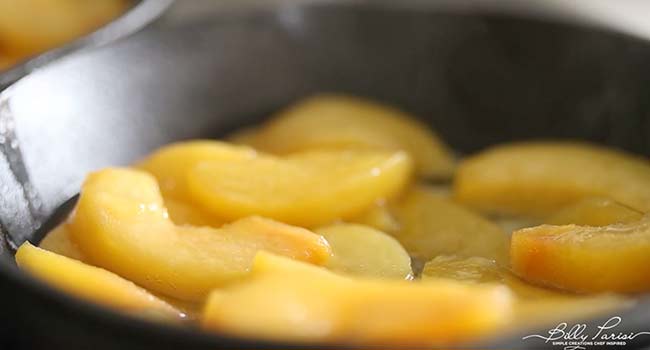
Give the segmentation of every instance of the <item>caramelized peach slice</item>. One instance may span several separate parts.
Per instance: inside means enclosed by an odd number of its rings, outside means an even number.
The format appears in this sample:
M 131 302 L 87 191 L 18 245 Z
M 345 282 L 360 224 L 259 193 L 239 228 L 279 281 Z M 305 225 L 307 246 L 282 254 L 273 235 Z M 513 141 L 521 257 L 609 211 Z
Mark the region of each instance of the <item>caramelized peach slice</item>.
M 217 229 L 206 227 L 176 226 L 169 220 L 155 179 L 146 173 L 127 169 L 107 169 L 92 174 L 86 179 L 75 211 L 68 224 L 73 239 L 90 262 L 119 274 L 153 291 L 183 300 L 199 301 L 212 289 L 243 276 L 247 273 L 253 258 L 260 249 L 317 264 L 325 264 L 330 256 L 330 248 L 322 237 L 304 229 L 257 217 L 243 219 Z
M 644 212 L 650 211 L 650 163 L 645 159 L 618 151 L 590 144 L 563 142 L 530 142 L 510 144 L 494 147 L 463 161 L 459 167 L 454 186 L 455 198 L 461 202 L 481 210 L 499 214 L 545 217 L 555 212 L 559 208 L 586 197 L 603 196 Z
M 644 217 L 641 221 L 623 224 L 615 224 L 601 227 L 569 225 L 560 226 L 544 225 L 520 230 L 513 233 L 511 245 L 511 263 L 514 272 L 531 283 L 577 292 L 614 292 L 633 293 L 650 291 L 650 217 Z
M 414 159 L 417 174 L 427 177 L 449 178 L 454 170 L 454 158 L 449 149 L 428 126 L 421 123 L 415 117 L 388 106 L 353 97 L 338 95 L 319 95 L 298 103 L 281 112 L 268 123 L 262 127 L 255 138 L 247 140 L 253 147 L 276 154 L 285 154 L 314 149 L 359 149 L 404 150 Z
M 367 226 L 355 224 L 337 224 L 318 229 L 314 232 L 326 238 L 332 249 L 332 257 L 326 265 L 330 270 L 359 276 L 408 279 L 412 277 L 411 260 L 409 255 L 396 239 L 382 232 Z
M 27 241 L 18 250 L 15 257 L 19 267 L 39 279 L 63 291 L 87 300 L 135 314 L 152 314 L 161 315 L 167 318 L 176 319 L 185 318 L 184 314 L 167 303 L 151 294 L 145 290 L 109 271 L 85 264 L 79 261 L 33 246 Z
M 527 283 L 521 280 L 504 267 L 499 265 L 493 260 L 480 257 L 461 257 L 453 255 L 442 255 L 433 259 L 426 263 L 422 272 L 422 279 L 445 278 L 468 283 L 495 283 L 502 284 L 510 288 L 517 297 L 525 299 L 538 299 L 542 297 L 553 297 L 561 294 L 558 292 L 534 286 Z
M 212 214 L 208 213 L 201 207 L 171 198 L 164 198 L 164 204 L 167 209 L 170 220 L 177 225 L 205 226 L 218 227 L 222 226 L 226 222 Z
M 381 231 L 390 233 L 397 232 L 400 228 L 400 224 L 390 210 L 385 200 L 380 200 L 374 205 L 359 216 L 350 219 L 351 222 L 373 227 Z
M 19 1 L 5 0 L 0 0 L 0 40 L 6 50 L 22 57 L 32 55 L 60 45 L 87 34 L 118 16 L 130 6 L 130 1 L 124 0 L 96 0 L 90 1 L 68 0 L 23 0 Z
M 504 279 L 504 269 L 496 264 L 494 260 L 481 257 L 462 257 L 451 255 L 440 255 L 426 263 L 422 272 L 422 279 L 435 278 L 448 278 L 460 281 L 475 283 L 501 283 Z
M 20 60 L 20 58 L 18 57 L 14 57 L 5 52 L 0 52 L 0 71 L 7 69 L 16 62 Z
M 71 239 L 65 224 L 61 224 L 46 235 L 40 243 L 39 245 L 42 249 L 77 260 L 83 261 L 83 255 L 75 243 Z
M 529 327 L 556 322 L 566 322 L 576 319 L 582 319 L 631 306 L 631 300 L 615 295 L 596 295 L 586 296 L 566 293 L 556 290 L 547 289 L 528 284 L 514 275 L 507 269 L 498 265 L 492 260 L 479 257 L 464 258 L 456 256 L 439 256 L 426 263 L 422 275 L 423 280 L 446 278 L 472 284 L 481 283 L 501 284 L 508 287 L 515 295 L 513 327 Z
M 419 283 L 390 280 L 355 279 L 338 275 L 321 268 L 260 252 L 255 260 L 250 278 L 245 282 L 212 292 L 204 309 L 202 325 L 206 328 L 246 337 L 256 337 L 278 340 L 336 342 L 349 342 L 363 344 L 436 345 L 449 344 L 472 340 L 491 332 L 509 321 L 511 314 L 511 296 L 505 287 L 470 285 L 450 281 L 440 280 Z
M 618 223 L 627 223 L 640 220 L 643 216 L 643 213 L 629 207 L 606 198 L 590 197 L 579 201 L 560 210 L 546 220 L 546 224 L 561 225 L 571 224 L 591 226 L 603 226 Z
M 435 191 L 430 191 L 426 186 L 419 186 L 409 191 L 406 196 L 394 205 L 394 212 L 402 228 L 394 235 L 413 257 L 426 261 L 438 255 L 449 254 L 455 254 L 466 257 L 479 256 L 497 260 L 499 263 L 506 264 L 508 260 L 508 235 L 495 224 L 475 213 L 438 195 Z
M 403 152 L 389 153 L 369 151 L 314 151 L 281 158 L 261 155 L 253 159 L 204 162 L 193 168 L 187 176 L 189 190 L 195 201 L 216 215 L 229 219 L 235 219 L 252 215 L 260 215 L 292 224 L 310 227 L 329 223 L 340 218 L 347 219 L 358 215 L 368 209 L 379 199 L 394 196 L 406 185 L 410 178 L 411 166 L 410 158 Z
M 256 157 L 256 151 L 248 147 L 234 146 L 220 141 L 204 140 L 192 141 L 180 142 L 162 147 L 139 163 L 137 167 L 150 173 L 155 176 L 160 186 L 163 195 L 167 198 L 182 200 L 186 201 L 190 197 L 186 184 L 187 172 L 199 163 L 206 161 L 223 161 L 235 159 L 250 159 Z

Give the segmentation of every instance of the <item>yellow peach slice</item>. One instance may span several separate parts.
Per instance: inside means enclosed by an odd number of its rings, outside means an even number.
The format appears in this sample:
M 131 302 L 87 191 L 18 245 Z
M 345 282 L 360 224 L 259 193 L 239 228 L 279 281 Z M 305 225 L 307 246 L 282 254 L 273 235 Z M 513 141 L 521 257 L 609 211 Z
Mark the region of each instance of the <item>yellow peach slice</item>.
M 219 227 L 225 223 L 225 221 L 207 212 L 201 207 L 187 203 L 186 202 L 170 198 L 164 198 L 164 204 L 167 209 L 169 217 L 174 224 L 179 225 L 204 226 Z
M 32 55 L 63 44 L 76 38 L 85 35 L 119 15 L 129 7 L 131 2 L 126 0 L 97 0 L 91 1 L 69 0 L 22 0 L 17 2 L 12 0 L 0 0 L 0 40 L 8 51 L 24 56 Z
M 422 280 L 445 278 L 472 284 L 483 283 L 501 284 L 509 288 L 516 297 L 514 305 L 514 318 L 512 322 L 512 327 L 529 327 L 556 322 L 566 322 L 575 319 L 590 317 L 630 306 L 632 300 L 614 295 L 593 295 L 587 296 L 565 293 L 528 284 L 514 275 L 510 271 L 491 260 L 479 257 L 464 258 L 456 256 L 439 256 L 425 264 L 422 274 Z
M 14 63 L 19 61 L 19 58 L 12 55 L 10 55 L 6 52 L 0 52 L 0 72 L 11 67 Z M 3 48 L 1 47 L 0 47 L 1 50 Z
M 422 272 L 421 278 L 425 280 L 435 278 L 446 278 L 468 283 L 487 283 L 502 284 L 510 288 L 517 297 L 524 299 L 538 299 L 544 297 L 553 297 L 561 295 L 568 296 L 567 294 L 531 285 L 521 280 L 504 267 L 499 265 L 493 260 L 480 257 L 461 257 L 453 255 L 440 255 L 426 263 Z
M 109 271 L 85 264 L 79 261 L 33 246 L 27 241 L 18 250 L 15 257 L 19 267 L 39 279 L 63 291 L 87 300 L 134 314 L 154 314 L 173 319 L 180 319 L 186 317 L 183 313 L 145 290 Z
M 326 224 L 340 218 L 345 219 L 356 216 L 368 209 L 379 199 L 390 197 L 401 191 L 410 179 L 411 165 L 410 158 L 403 152 L 390 153 L 370 151 L 313 151 L 280 158 L 262 155 L 252 159 L 235 159 L 200 163 L 187 175 L 188 187 L 195 202 L 210 210 L 214 214 L 227 219 L 236 219 L 252 215 L 259 215 L 292 224 L 309 227 Z
M 444 345 L 473 340 L 499 328 L 511 319 L 511 295 L 504 287 L 470 285 L 444 280 L 419 283 L 391 280 L 355 279 L 338 275 L 321 268 L 260 252 L 256 258 L 250 276 L 245 282 L 212 292 L 204 309 L 202 324 L 204 328 L 241 336 L 287 341 L 298 341 L 393 345 Z
M 448 178 L 453 174 L 455 160 L 449 149 L 428 126 L 420 122 L 413 116 L 388 106 L 358 98 L 340 95 L 320 95 L 302 101 L 281 112 L 261 128 L 255 138 L 247 141 L 258 149 L 277 154 L 285 154 L 313 149 L 360 149 L 402 150 L 407 152 L 414 160 L 417 174 L 425 177 Z
M 571 224 L 591 226 L 603 226 L 618 223 L 627 223 L 640 220 L 643 217 L 643 213 L 629 207 L 606 198 L 594 197 L 590 197 L 579 201 L 566 207 L 561 209 L 546 220 L 545 223 L 555 225 L 562 225 Z
M 382 232 L 367 226 L 355 224 L 336 224 L 315 230 L 315 233 L 322 235 L 328 242 L 332 250 L 332 256 L 325 266 L 334 271 L 359 276 L 383 278 L 409 279 L 412 277 L 411 260 L 409 255 L 396 239 Z
M 562 207 L 586 197 L 606 197 L 633 208 L 645 212 L 650 211 L 650 164 L 647 159 L 600 146 L 583 143 L 559 142 L 531 142 L 510 144 L 494 147 L 467 159 L 460 164 L 454 184 L 454 194 L 456 199 L 463 203 L 484 211 L 501 214 L 546 217 Z
M 165 146 L 159 149 L 136 165 L 137 168 L 144 170 L 155 176 L 165 197 L 174 199 L 186 200 L 192 196 L 189 196 L 186 184 L 186 178 L 188 171 L 199 163 L 206 161 L 216 161 L 238 159 L 250 159 L 257 155 L 256 151 L 251 148 L 231 145 L 223 142 L 210 140 L 196 140 L 192 141 L 180 142 Z
M 40 243 L 39 247 L 48 251 L 77 260 L 83 261 L 83 255 L 75 243 L 71 239 L 65 224 L 61 224 L 46 235 Z
M 93 264 L 110 270 L 151 290 L 168 296 L 190 301 L 199 301 L 212 289 L 245 275 L 248 271 L 253 258 L 260 249 L 317 264 L 325 264 L 331 253 L 328 244 L 322 237 L 304 229 L 257 217 L 243 219 L 216 229 L 208 227 L 176 226 L 168 218 L 157 183 L 151 175 L 141 171 L 115 168 L 103 170 L 92 174 L 86 179 L 75 211 L 68 224 L 72 239 L 76 242 L 86 258 Z
M 430 191 L 425 185 L 411 189 L 399 202 L 394 203 L 394 213 L 401 225 L 401 229 L 394 235 L 413 257 L 426 261 L 438 255 L 455 254 L 466 257 L 479 256 L 497 260 L 500 264 L 508 264 L 508 235 L 495 224 L 473 212 L 438 195 L 435 191 Z
M 650 291 L 650 217 L 645 216 L 642 220 L 630 223 L 595 227 L 591 226 L 565 225 L 561 226 L 545 225 L 515 231 L 512 236 L 511 247 L 511 261 L 513 272 L 532 283 L 577 292 L 614 292 L 633 293 Z
M 460 281 L 474 283 L 501 283 L 504 279 L 504 269 L 496 264 L 494 260 L 481 257 L 461 257 L 453 255 L 439 255 L 425 264 L 421 276 L 422 279 L 435 278 L 448 278 Z
M 389 233 L 396 232 L 400 229 L 400 224 L 390 210 L 385 200 L 379 200 L 377 203 L 360 215 L 349 220 L 351 222 L 373 227 L 381 231 Z

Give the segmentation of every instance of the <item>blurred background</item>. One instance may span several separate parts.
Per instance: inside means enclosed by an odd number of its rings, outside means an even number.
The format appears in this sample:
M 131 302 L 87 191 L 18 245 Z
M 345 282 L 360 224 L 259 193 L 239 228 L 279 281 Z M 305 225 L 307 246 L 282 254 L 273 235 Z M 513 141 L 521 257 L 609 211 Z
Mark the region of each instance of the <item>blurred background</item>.
M 99 28 L 128 11 L 140 2 L 134 0 L 0 0 L 0 71 L 6 70 L 27 59 L 74 40 Z M 390 0 L 369 0 L 375 2 L 400 2 L 407 6 L 434 6 L 463 11 L 482 10 L 521 12 L 531 12 L 539 16 L 561 16 L 571 21 L 581 21 L 614 28 L 638 36 L 650 38 L 650 1 L 642 0 L 613 1 L 609 0 L 530 0 L 526 1 L 514 0 L 420 0 L 412 1 Z M 209 15 L 214 12 L 241 6 L 275 6 L 279 4 L 320 1 L 329 0 L 177 0 L 156 25 L 172 25 Z M 352 0 L 357 3 L 364 0 Z

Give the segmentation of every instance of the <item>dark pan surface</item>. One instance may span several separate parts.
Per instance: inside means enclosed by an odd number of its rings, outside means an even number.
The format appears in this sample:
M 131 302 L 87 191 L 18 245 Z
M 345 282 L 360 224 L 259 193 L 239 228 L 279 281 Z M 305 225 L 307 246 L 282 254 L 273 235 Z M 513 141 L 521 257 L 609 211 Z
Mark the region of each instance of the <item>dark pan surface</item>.
M 0 333 L 8 346 L 84 349 L 174 349 L 260 348 L 274 345 L 208 336 L 189 330 L 158 326 L 113 314 L 54 292 L 14 271 L 11 247 L 39 236 L 35 231 L 67 200 L 76 194 L 86 172 L 103 166 L 128 164 L 161 145 L 175 140 L 218 136 L 237 127 L 255 122 L 287 103 L 318 91 L 345 92 L 379 99 L 420 115 L 460 152 L 472 152 L 497 142 L 540 137 L 585 139 L 648 155 L 650 151 L 650 65 L 650 49 L 645 42 L 614 33 L 548 22 L 493 15 L 467 15 L 349 5 L 322 5 L 225 13 L 211 19 L 174 28 L 152 28 L 111 46 L 69 56 L 33 73 L 6 90 L 0 97 L 0 219 L 3 233 L 0 246 Z M 631 311 L 622 312 L 620 331 L 650 331 L 650 304 L 647 300 Z M 520 334 L 483 345 L 514 349 L 537 348 L 545 345 L 520 339 Z M 631 345 L 649 344 L 650 337 L 637 337 Z M 603 320 L 593 320 L 592 328 Z

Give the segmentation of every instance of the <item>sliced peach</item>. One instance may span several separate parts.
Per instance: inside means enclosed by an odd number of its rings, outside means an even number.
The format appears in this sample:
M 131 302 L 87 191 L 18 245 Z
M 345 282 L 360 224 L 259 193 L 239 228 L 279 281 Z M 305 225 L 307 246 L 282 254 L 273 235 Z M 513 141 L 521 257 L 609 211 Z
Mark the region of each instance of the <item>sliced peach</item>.
M 644 212 L 650 211 L 650 164 L 647 159 L 592 144 L 564 142 L 530 142 L 503 145 L 489 149 L 463 161 L 459 167 L 454 186 L 455 198 L 461 202 L 481 210 L 499 214 L 547 217 L 560 208 L 583 198 L 598 196 L 610 198 L 625 205 Z
M 391 278 L 408 279 L 412 277 L 411 260 L 409 255 L 396 239 L 382 232 L 367 226 L 355 224 L 335 224 L 315 230 L 315 233 L 322 235 L 330 244 L 332 251 L 332 256 L 325 266 L 334 271 L 359 276 L 383 278 Z
M 40 243 L 39 245 L 42 249 L 77 260 L 83 260 L 83 255 L 75 243 L 71 239 L 65 224 L 61 224 L 47 234 Z
M 493 260 L 480 257 L 461 257 L 453 255 L 442 255 L 433 259 L 426 263 L 422 272 L 422 279 L 445 278 L 468 283 L 496 283 L 505 285 L 512 290 L 517 297 L 525 299 L 538 299 L 542 297 L 554 297 L 561 294 L 555 291 L 542 288 L 531 285 L 521 280 L 510 272 L 507 268 L 500 266 Z
M 202 207 L 178 200 L 170 198 L 164 198 L 164 204 L 167 209 L 169 217 L 174 224 L 179 225 L 204 226 L 218 227 L 222 226 L 225 222 L 224 220 L 219 218 L 212 214 L 206 212 Z
M 237 159 L 248 159 L 253 158 L 258 154 L 252 148 L 231 145 L 223 142 L 210 140 L 196 140 L 192 141 L 180 142 L 165 146 L 159 149 L 135 166 L 150 173 L 155 176 L 160 186 L 163 195 L 167 198 L 183 200 L 190 198 L 186 184 L 187 172 L 199 163 L 206 161 L 217 161 Z
M 68 0 L 23 0 L 19 1 L 5 0 L 0 0 L 0 41 L 7 50 L 23 57 L 41 52 L 60 45 L 87 34 L 121 14 L 131 5 L 130 1 L 124 0 L 96 0 L 90 1 Z
M 561 225 L 571 224 L 591 226 L 603 226 L 618 223 L 627 223 L 640 220 L 643 216 L 643 213 L 615 201 L 606 198 L 596 197 L 589 197 L 561 209 L 550 217 L 545 220 L 546 224 Z
M 12 55 L 10 55 L 6 52 L 0 52 L 0 71 L 7 69 L 20 60 L 19 57 L 15 57 Z
M 199 301 L 212 289 L 243 276 L 247 273 L 253 258 L 260 249 L 317 264 L 325 264 L 330 255 L 330 248 L 322 237 L 304 229 L 257 217 L 243 219 L 217 229 L 206 227 L 176 226 L 169 220 L 155 178 L 144 172 L 126 169 L 106 169 L 90 175 L 84 183 L 76 210 L 68 223 L 72 239 L 76 242 L 86 258 L 95 265 L 108 269 L 153 291 L 183 300 Z
M 390 233 L 397 232 L 400 228 L 400 224 L 390 210 L 386 201 L 380 199 L 377 203 L 360 215 L 349 220 L 351 222 L 373 227 L 381 231 Z
M 594 316 L 630 306 L 630 300 L 619 296 L 611 295 L 595 295 L 587 296 L 565 293 L 528 284 L 514 275 L 507 269 L 498 265 L 492 260 L 479 257 L 464 258 L 456 256 L 439 256 L 426 263 L 422 275 L 423 280 L 444 278 L 472 284 L 483 283 L 501 284 L 508 287 L 515 295 L 513 327 L 529 327 L 556 322 L 566 322 L 576 319 Z
M 507 289 L 502 287 L 471 285 L 443 280 L 418 283 L 405 281 L 361 279 L 353 279 L 338 275 L 321 268 L 260 252 L 255 260 L 250 278 L 245 282 L 212 292 L 204 309 L 202 324 L 206 328 L 241 336 L 287 341 L 308 341 L 391 345 L 444 345 L 473 340 L 499 328 L 511 319 L 511 297 Z
M 285 154 L 314 149 L 360 149 L 404 150 L 414 159 L 417 173 L 425 177 L 448 178 L 453 174 L 455 160 L 449 149 L 428 126 L 420 122 L 413 116 L 388 106 L 355 97 L 339 95 L 320 95 L 302 101 L 281 112 L 259 130 L 257 137 L 246 141 L 258 149 L 277 154 Z
M 280 158 L 262 155 L 252 159 L 239 159 L 204 162 L 193 168 L 187 176 L 188 187 L 195 202 L 210 210 L 216 215 L 229 219 L 236 219 L 252 215 L 260 215 L 292 224 L 310 227 L 328 223 L 340 218 L 347 219 L 358 215 L 372 206 L 378 199 L 390 197 L 401 191 L 410 179 L 411 167 L 410 158 L 403 152 L 390 153 L 370 151 L 313 151 Z
M 87 300 L 134 314 L 141 314 L 160 315 L 166 318 L 177 319 L 185 318 L 184 314 L 172 306 L 143 289 L 113 273 L 103 269 L 88 265 L 76 260 L 33 246 L 27 241 L 18 250 L 15 257 L 19 267 L 39 279 L 63 291 Z
M 481 257 L 461 257 L 453 255 L 440 255 L 425 264 L 422 274 L 422 279 L 435 278 L 447 278 L 474 283 L 499 283 L 503 282 L 505 269 L 497 265 L 494 260 Z
M 503 264 L 508 263 L 508 235 L 495 224 L 473 212 L 438 195 L 435 191 L 430 191 L 425 185 L 411 189 L 399 202 L 394 204 L 394 212 L 402 228 L 394 235 L 413 257 L 426 261 L 431 259 L 438 255 L 455 254 L 466 257 L 479 256 L 494 259 Z
M 597 227 L 591 226 L 565 225 L 561 226 L 545 225 L 520 230 L 513 233 L 511 245 L 511 263 L 514 272 L 531 283 L 577 292 L 614 292 L 633 293 L 650 291 L 650 217 L 644 217 L 641 221 Z

